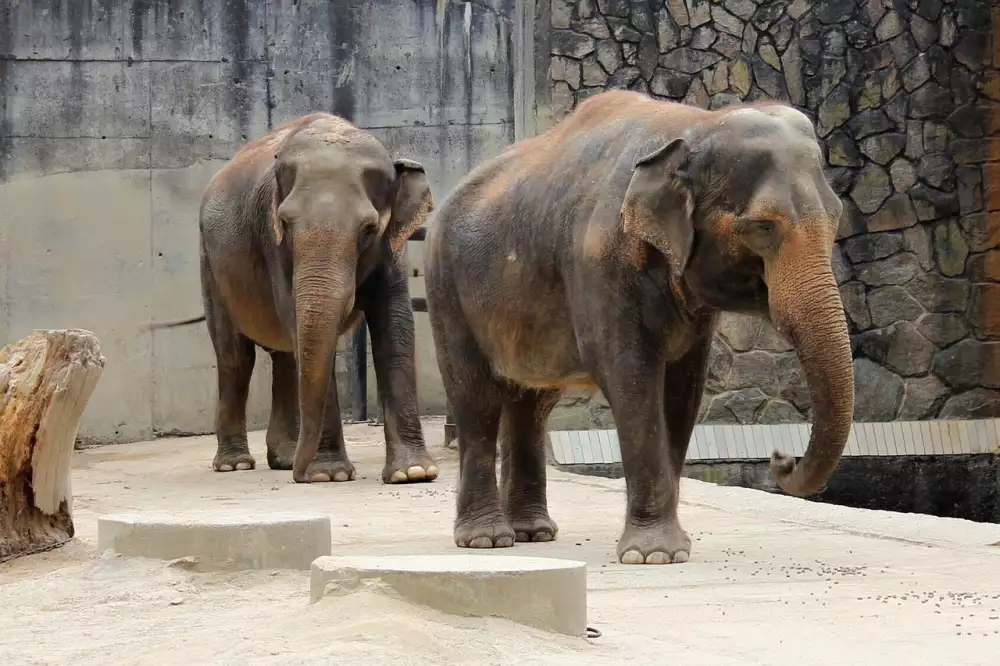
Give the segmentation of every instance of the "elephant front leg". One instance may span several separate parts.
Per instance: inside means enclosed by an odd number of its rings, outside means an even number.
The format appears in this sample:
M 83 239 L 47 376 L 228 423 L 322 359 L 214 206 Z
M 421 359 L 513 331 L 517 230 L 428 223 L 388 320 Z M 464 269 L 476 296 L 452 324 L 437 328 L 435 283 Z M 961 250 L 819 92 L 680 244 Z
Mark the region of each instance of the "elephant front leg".
M 616 341 L 602 368 L 602 388 L 611 407 L 617 428 L 626 483 L 627 505 L 625 526 L 617 545 L 618 559 L 625 564 L 663 564 L 685 562 L 690 554 L 691 540 L 678 521 L 679 469 L 674 469 L 664 411 L 664 364 L 653 343 Z M 679 385 L 681 391 L 691 379 L 677 376 L 671 389 Z
M 328 392 L 322 434 L 315 459 L 309 464 L 306 473 L 311 482 L 336 482 L 353 481 L 356 477 L 356 471 L 347 454 L 344 437 L 342 416 L 340 411 L 336 377 L 331 378 Z
M 379 398 L 384 417 L 384 430 L 386 441 L 386 462 L 382 476 L 384 483 L 403 483 L 435 480 L 439 473 L 438 466 L 426 448 L 419 418 L 416 383 L 414 321 L 406 276 L 397 264 L 392 264 L 376 279 L 366 298 L 365 315 L 372 341 L 372 350 Z

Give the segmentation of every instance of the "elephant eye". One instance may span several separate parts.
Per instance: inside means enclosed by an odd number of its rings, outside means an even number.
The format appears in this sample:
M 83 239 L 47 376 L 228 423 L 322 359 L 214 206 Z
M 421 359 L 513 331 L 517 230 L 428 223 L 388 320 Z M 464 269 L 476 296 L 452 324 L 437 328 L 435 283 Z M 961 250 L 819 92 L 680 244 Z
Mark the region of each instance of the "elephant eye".
M 373 240 L 377 233 L 378 227 L 376 223 L 372 222 L 367 222 L 361 227 L 359 234 L 359 240 L 362 245 L 367 245 Z
M 776 229 L 776 224 L 773 220 L 765 219 L 760 219 L 748 218 L 737 221 L 737 232 L 741 234 L 756 234 L 766 236 L 773 234 Z

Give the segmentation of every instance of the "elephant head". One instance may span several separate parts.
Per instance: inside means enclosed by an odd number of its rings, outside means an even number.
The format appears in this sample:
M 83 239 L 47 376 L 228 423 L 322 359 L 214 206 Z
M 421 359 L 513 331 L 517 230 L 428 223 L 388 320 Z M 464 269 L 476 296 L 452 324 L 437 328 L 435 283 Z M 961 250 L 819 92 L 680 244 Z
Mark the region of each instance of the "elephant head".
M 843 206 L 823 174 L 821 150 L 811 121 L 797 110 L 777 103 L 720 110 L 689 126 L 682 136 L 663 140 L 636 163 L 620 212 L 624 231 L 644 240 L 666 256 L 676 291 L 697 304 L 728 311 L 756 311 L 768 317 L 795 348 L 808 383 L 815 418 L 807 451 L 798 465 L 792 456 L 775 451 L 771 463 L 772 474 L 787 493 L 800 496 L 821 490 L 839 462 L 853 421 L 854 381 L 851 349 L 843 305 L 832 269 L 832 251 Z
M 301 408 L 300 440 L 307 448 L 296 453 L 295 470 L 297 474 L 315 455 L 338 337 L 351 322 L 358 282 L 380 261 L 390 261 L 416 229 L 422 225 L 434 206 L 428 179 L 421 164 L 407 159 L 392 159 L 383 144 L 372 135 L 339 118 L 325 114 L 290 131 L 279 144 L 274 159 L 269 218 L 276 243 L 288 245 L 295 318 L 295 344 L 299 373 L 299 392 Z

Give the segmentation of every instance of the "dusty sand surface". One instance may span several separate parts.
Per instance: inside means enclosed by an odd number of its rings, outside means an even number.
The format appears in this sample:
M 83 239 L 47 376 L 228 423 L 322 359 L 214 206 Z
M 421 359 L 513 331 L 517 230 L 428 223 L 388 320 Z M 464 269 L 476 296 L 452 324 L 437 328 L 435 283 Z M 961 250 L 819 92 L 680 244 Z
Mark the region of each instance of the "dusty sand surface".
M 614 549 L 624 512 L 624 481 L 576 476 L 549 469 L 549 507 L 561 530 L 556 543 L 520 545 L 483 556 L 529 555 L 578 558 L 588 562 L 589 623 L 604 633 L 595 640 L 552 635 L 501 619 L 460 618 L 407 604 L 377 586 L 308 604 L 308 572 L 203 572 L 158 561 L 128 559 L 96 551 L 96 516 L 123 511 L 238 507 L 242 509 L 323 511 L 332 517 L 334 554 L 451 553 L 456 454 L 434 446 L 443 474 L 433 485 L 385 486 L 379 481 L 384 452 L 381 427 L 348 426 L 348 447 L 360 477 L 355 483 L 296 485 L 288 472 L 270 472 L 265 463 L 263 433 L 252 433 L 251 448 L 259 463 L 255 472 L 212 473 L 213 437 L 169 439 L 76 452 L 73 477 L 77 539 L 61 549 L 0 564 L 0 664 L 378 664 L 613 664 L 758 665 L 811 664 L 999 664 L 1000 655 L 1000 526 L 931 517 L 856 510 L 684 480 L 680 517 L 695 541 L 690 562 L 668 566 L 626 566 L 615 563 Z M 424 430 L 430 444 L 441 442 L 442 420 L 428 419 Z

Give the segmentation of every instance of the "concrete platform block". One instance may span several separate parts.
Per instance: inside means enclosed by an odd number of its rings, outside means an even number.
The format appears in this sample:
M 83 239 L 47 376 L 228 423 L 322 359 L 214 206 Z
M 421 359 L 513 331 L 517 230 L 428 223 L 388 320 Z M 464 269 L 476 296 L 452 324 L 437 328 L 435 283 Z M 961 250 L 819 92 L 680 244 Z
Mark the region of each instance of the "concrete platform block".
M 199 564 L 245 569 L 308 569 L 312 560 L 331 553 L 331 530 L 329 517 L 320 513 L 296 512 L 252 512 L 208 510 L 175 512 L 147 512 L 100 516 L 98 520 L 98 546 L 101 551 L 110 549 L 122 555 L 170 560 L 189 557 Z
M 463 554 L 459 555 L 441 555 L 320 557 L 311 564 L 310 602 L 316 602 L 328 592 L 354 588 L 364 580 L 375 579 L 385 583 L 406 600 L 429 606 L 444 612 L 461 615 L 502 617 L 537 628 L 577 636 L 585 636 L 587 628 L 586 562 L 552 558 Z

